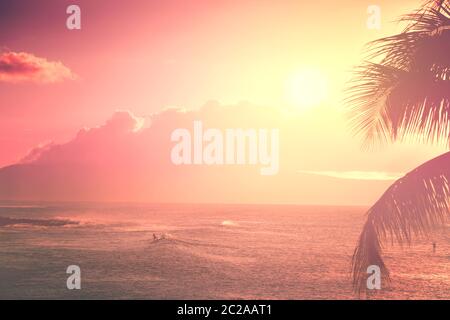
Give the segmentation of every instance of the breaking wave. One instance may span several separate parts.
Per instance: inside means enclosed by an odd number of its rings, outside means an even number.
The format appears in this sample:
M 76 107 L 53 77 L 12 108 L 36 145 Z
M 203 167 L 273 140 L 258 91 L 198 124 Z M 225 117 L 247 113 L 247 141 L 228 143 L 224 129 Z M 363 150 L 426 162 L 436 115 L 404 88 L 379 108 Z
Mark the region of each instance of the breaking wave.
M 0 227 L 2 226 L 19 225 L 31 225 L 36 226 L 53 227 L 57 227 L 69 225 L 78 225 L 79 223 L 80 222 L 70 220 L 56 219 L 30 219 L 18 218 L 0 217 Z

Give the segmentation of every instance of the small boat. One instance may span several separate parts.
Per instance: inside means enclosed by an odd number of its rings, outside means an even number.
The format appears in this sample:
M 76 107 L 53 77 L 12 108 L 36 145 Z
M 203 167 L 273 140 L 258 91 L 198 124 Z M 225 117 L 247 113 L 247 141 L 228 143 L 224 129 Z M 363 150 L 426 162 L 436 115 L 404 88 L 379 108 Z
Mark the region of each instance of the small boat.
M 153 242 L 157 242 L 163 240 L 165 240 L 166 239 L 166 235 L 164 233 L 159 236 L 159 238 L 154 232 L 153 235 Z

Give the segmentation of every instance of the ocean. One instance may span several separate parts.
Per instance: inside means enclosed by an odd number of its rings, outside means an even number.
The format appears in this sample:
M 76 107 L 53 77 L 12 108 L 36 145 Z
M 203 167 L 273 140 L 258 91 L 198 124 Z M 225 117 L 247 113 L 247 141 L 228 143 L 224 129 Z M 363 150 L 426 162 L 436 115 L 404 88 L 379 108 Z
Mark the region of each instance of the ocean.
M 0 203 L 0 299 L 357 299 L 351 288 L 350 271 L 351 257 L 364 221 L 364 214 L 367 208 L 336 206 L 246 205 L 179 205 L 68 203 L 61 204 L 41 203 L 8 203 Z M 386 263 L 391 270 L 392 284 L 382 283 L 382 290 L 371 293 L 365 299 L 450 299 L 450 228 L 446 226 L 430 239 L 422 239 L 414 242 L 412 246 L 386 245 L 385 251 Z M 66 271 L 71 264 L 81 268 L 81 290 L 67 290 L 66 282 L 69 275 Z M 437 242 L 436 252 L 433 253 L 432 242 Z

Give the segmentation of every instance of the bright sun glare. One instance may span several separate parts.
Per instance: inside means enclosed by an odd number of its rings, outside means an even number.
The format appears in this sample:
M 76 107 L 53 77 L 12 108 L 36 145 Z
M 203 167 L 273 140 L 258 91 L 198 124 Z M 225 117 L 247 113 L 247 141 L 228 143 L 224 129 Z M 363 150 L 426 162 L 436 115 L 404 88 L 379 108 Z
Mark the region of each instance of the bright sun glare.
M 311 69 L 303 69 L 291 76 L 288 81 L 286 91 L 287 101 L 292 107 L 299 108 L 302 110 L 317 106 L 325 100 L 328 94 L 328 84 L 327 77 L 317 69 L 309 68 Z

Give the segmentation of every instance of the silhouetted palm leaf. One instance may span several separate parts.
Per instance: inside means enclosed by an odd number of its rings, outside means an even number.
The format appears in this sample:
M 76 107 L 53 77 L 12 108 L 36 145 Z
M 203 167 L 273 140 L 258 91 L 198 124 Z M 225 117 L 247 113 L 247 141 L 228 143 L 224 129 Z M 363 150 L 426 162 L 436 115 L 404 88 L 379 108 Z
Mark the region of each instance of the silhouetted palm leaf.
M 388 239 L 395 240 L 401 243 L 410 243 L 414 236 L 426 236 L 438 227 L 444 225 L 450 218 L 450 151 L 422 165 L 395 182 L 384 194 L 367 213 L 367 220 L 365 224 L 353 256 L 353 279 L 355 288 L 359 293 L 365 286 L 366 269 L 370 264 L 379 266 L 385 279 L 389 279 L 389 273 L 381 257 L 382 241 Z
M 351 89 L 351 93 L 347 101 L 353 108 L 350 118 L 354 129 L 357 133 L 365 133 L 366 143 L 377 141 L 388 142 L 414 135 L 424 140 L 433 142 L 442 141 L 448 141 L 450 134 L 450 82 L 448 78 L 442 79 L 432 70 L 418 70 L 406 71 L 392 66 L 367 62 L 356 70 L 357 74 L 364 80 L 359 80 Z M 450 69 L 447 75 L 450 76 Z
M 347 102 L 350 107 L 350 115 L 356 134 L 364 134 L 367 143 L 378 141 L 385 142 L 403 139 L 408 136 L 416 136 L 432 142 L 441 141 L 449 142 L 450 136 L 450 33 L 449 2 L 445 1 L 440 9 L 430 5 L 413 14 L 405 16 L 401 20 L 410 22 L 408 27 L 400 34 L 375 41 L 369 44 L 369 52 L 368 59 L 378 59 L 380 62 L 367 62 L 356 69 L 354 79 L 349 86 Z
M 369 44 L 368 59 L 376 62 L 366 62 L 355 69 L 355 77 L 349 86 L 347 102 L 350 107 L 350 120 L 356 133 L 364 135 L 368 144 L 376 141 L 390 142 L 408 137 L 417 137 L 430 142 L 450 142 L 450 0 L 429 1 L 429 2 L 415 13 L 405 16 L 400 20 L 409 23 L 402 33 L 375 41 Z M 434 227 L 441 225 L 449 219 L 450 213 L 449 209 L 450 153 L 446 153 L 416 169 L 394 183 L 368 212 L 367 219 L 352 261 L 352 271 L 355 290 L 359 292 L 365 287 L 366 271 L 369 265 L 379 266 L 385 279 L 389 279 L 388 270 L 381 256 L 382 243 L 389 235 L 392 240 L 410 243 L 413 236 L 429 234 Z

